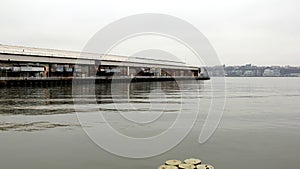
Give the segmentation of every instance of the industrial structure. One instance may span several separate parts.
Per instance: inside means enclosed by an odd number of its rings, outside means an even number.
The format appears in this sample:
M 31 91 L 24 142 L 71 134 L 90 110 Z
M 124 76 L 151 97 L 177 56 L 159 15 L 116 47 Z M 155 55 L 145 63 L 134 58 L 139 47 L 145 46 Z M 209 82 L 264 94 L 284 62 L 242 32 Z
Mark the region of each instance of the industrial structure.
M 180 61 L 153 59 L 138 57 L 131 57 L 115 55 L 107 55 L 91 53 L 86 53 L 49 49 L 26 47 L 18 46 L 0 45 L 0 77 L 2 80 L 23 79 L 31 79 L 40 80 L 60 78 L 60 79 L 81 78 L 87 78 L 92 77 L 100 79 L 103 78 L 108 79 L 112 76 L 131 79 L 133 78 L 148 79 L 159 78 L 157 79 L 180 78 L 193 78 L 206 80 L 209 79 L 205 69 L 198 66 L 190 66 Z

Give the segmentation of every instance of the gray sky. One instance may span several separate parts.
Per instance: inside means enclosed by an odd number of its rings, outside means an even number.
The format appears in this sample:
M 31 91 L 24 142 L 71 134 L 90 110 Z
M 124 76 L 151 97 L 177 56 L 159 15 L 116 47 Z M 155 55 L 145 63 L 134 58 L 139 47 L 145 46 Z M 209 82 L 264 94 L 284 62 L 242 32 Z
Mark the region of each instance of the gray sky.
M 300 12 L 299 8 L 300 4 L 300 0 L 210 0 L 202 1 L 198 0 L 192 1 L 158 0 L 145 1 L 137 0 L 120 0 L 94 1 L 84 0 L 80 1 L 68 0 L 0 0 L 0 42 L 1 44 L 51 48 L 81 51 L 84 46 L 93 35 L 104 26 L 116 20 L 126 16 L 142 13 L 160 13 L 172 15 L 185 20 L 197 27 L 209 40 L 216 50 L 222 63 L 231 65 L 251 63 L 258 65 L 300 65 Z

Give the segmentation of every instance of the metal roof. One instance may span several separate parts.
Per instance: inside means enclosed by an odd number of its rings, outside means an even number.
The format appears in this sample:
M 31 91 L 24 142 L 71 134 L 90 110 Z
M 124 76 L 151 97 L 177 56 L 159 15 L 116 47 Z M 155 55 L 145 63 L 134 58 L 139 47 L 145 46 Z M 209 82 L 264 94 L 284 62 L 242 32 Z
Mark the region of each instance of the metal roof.
M 108 55 L 92 53 L 86 53 L 71 51 L 51 49 L 39 48 L 19 46 L 4 45 L 0 44 L 0 54 L 6 54 L 1 56 L 0 60 L 6 60 L 10 57 L 6 56 L 5 55 L 10 55 L 25 56 L 16 58 L 15 57 L 16 61 L 25 61 L 46 62 L 53 63 L 55 62 L 81 64 L 93 64 L 95 60 L 100 60 L 102 65 L 109 65 L 111 64 L 119 66 L 122 65 L 127 66 L 161 67 L 174 69 L 178 68 L 181 69 L 185 69 L 196 68 L 200 66 L 190 66 L 185 64 L 184 62 L 171 60 L 155 59 L 139 57 L 132 57 L 117 55 Z

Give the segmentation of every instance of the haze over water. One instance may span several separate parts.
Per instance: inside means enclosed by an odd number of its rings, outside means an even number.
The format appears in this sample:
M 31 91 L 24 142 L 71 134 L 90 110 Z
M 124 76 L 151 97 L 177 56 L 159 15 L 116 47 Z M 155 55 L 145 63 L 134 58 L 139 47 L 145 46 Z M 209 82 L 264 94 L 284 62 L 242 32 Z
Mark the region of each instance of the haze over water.
M 200 114 L 193 129 L 185 140 L 173 149 L 156 157 L 143 159 L 132 159 L 117 157 L 101 149 L 89 139 L 82 129 L 77 119 L 73 105 L 72 86 L 56 87 L 25 87 L 1 88 L 0 93 L 0 169 L 11 169 L 28 168 L 32 169 L 49 168 L 65 168 L 80 169 L 85 168 L 89 169 L 104 168 L 112 169 L 117 168 L 156 168 L 166 160 L 175 158 L 181 160 L 191 157 L 196 157 L 221 169 L 249 169 L 256 168 L 260 169 L 299 168 L 300 150 L 299 144 L 300 138 L 300 116 L 299 112 L 300 106 L 300 78 L 226 78 L 227 94 L 226 105 L 223 117 L 217 130 L 208 142 L 200 145 L 197 141 L 209 107 L 210 98 L 212 91 L 209 80 L 202 83 L 189 83 L 186 90 L 180 90 L 175 82 L 132 83 L 129 87 L 129 96 L 131 100 L 130 104 L 137 109 L 128 113 L 159 113 L 159 110 L 150 111 L 146 108 L 157 105 L 166 104 L 165 110 L 166 116 L 158 121 L 156 126 L 148 127 L 132 124 L 117 118 L 119 112 L 111 106 L 115 101 L 119 104 L 126 104 L 125 99 L 113 100 L 110 93 L 110 86 L 106 84 L 98 85 L 96 89 L 97 102 L 100 106 L 101 112 L 105 113 L 112 122 L 112 126 L 122 133 L 136 137 L 155 135 L 165 130 L 167 125 L 171 124 L 179 110 L 180 104 L 192 105 L 180 112 L 187 113 L 197 110 L 197 102 L 200 98 Z M 184 99 L 181 104 L 181 92 L 186 94 L 189 99 Z M 82 99 L 88 102 L 90 98 L 86 96 Z M 93 107 L 85 109 L 93 112 Z M 151 91 L 158 91 L 154 96 Z

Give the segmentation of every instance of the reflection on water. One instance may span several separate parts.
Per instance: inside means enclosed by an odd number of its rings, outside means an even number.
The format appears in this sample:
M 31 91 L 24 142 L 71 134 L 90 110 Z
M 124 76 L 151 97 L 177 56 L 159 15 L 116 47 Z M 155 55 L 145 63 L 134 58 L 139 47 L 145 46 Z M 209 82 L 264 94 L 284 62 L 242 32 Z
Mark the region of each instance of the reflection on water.
M 94 88 L 87 86 L 77 87 L 78 95 L 73 95 L 71 86 L 40 88 L 21 87 L 17 88 L 0 88 L 0 168 L 7 169 L 30 168 L 30 169 L 51 168 L 93 169 L 104 168 L 112 169 L 117 168 L 155 168 L 165 160 L 171 158 L 185 159 L 191 157 L 197 157 L 222 169 L 250 169 L 254 167 L 266 169 L 283 168 L 300 168 L 298 161 L 300 157 L 300 116 L 299 112 L 300 92 L 300 78 L 227 78 L 227 97 L 225 113 L 217 131 L 207 143 L 199 145 L 197 140 L 204 120 L 208 111 L 212 93 L 218 98 L 218 92 L 210 88 L 209 81 L 202 84 L 189 83 L 183 84 L 172 82 L 164 82 L 121 84 L 111 86 L 107 84 L 98 85 Z M 170 125 L 178 113 L 178 105 L 183 104 L 182 113 L 190 113 L 200 107 L 200 113 L 194 128 L 186 139 L 174 149 L 157 157 L 137 160 L 120 158 L 102 150 L 94 144 L 84 133 L 79 126 L 73 104 L 73 97 L 82 99 L 77 103 L 90 104 L 81 112 L 98 111 L 102 112 L 116 130 L 130 136 L 139 137 L 152 136 L 164 131 L 166 127 Z M 146 121 L 135 124 L 130 122 L 138 119 L 132 119 L 129 113 L 139 114 L 143 113 L 143 117 L 160 118 L 156 124 Z M 160 114 L 163 109 L 165 113 L 164 116 Z M 199 105 L 195 104 L 200 100 Z
M 29 87 L 3 88 L 0 91 L 0 114 L 5 115 L 44 115 L 59 114 L 74 113 L 73 106 L 72 86 L 64 86 L 62 87 L 33 87 L 35 88 Z M 126 92 L 126 97 L 129 96 L 131 100 L 130 103 L 144 103 L 149 102 L 147 94 L 156 89 L 158 86 L 167 93 L 173 93 L 178 91 L 178 87 L 175 82 L 166 82 L 160 83 L 155 82 L 151 83 L 134 83 L 128 84 L 124 83 L 119 84 L 120 89 L 118 91 Z M 94 88 L 90 88 L 86 86 L 82 87 L 83 86 L 78 86 L 78 90 L 90 90 L 91 96 L 78 96 L 83 99 L 83 103 L 88 103 L 90 98 L 94 98 L 95 97 L 98 104 L 106 104 L 120 101 L 118 99 L 112 100 L 111 85 L 107 84 L 99 84 Z
M 21 123 L 14 123 L 6 122 L 0 123 L 0 131 L 29 131 L 27 132 L 43 130 L 59 127 L 66 127 L 79 126 L 77 125 L 63 124 L 55 123 L 45 122 L 41 121 L 39 122 Z
M 73 98 L 80 98 L 80 102 L 75 103 L 77 104 L 90 105 L 84 107 L 83 111 L 99 111 L 105 113 L 108 118 L 116 118 L 116 112 L 127 112 L 134 113 L 147 112 L 151 113 L 160 112 L 174 112 L 178 111 L 181 101 L 180 90 L 177 82 L 158 82 L 144 83 L 119 83 L 112 85 L 108 84 L 86 85 L 77 85 L 73 86 L 77 92 L 72 92 L 72 86 L 42 87 L 26 87 L 4 88 L 0 89 L 0 115 L 6 118 L 2 118 L 0 125 L 2 131 L 20 131 L 31 131 L 36 130 L 30 128 L 38 128 L 45 129 L 54 127 L 45 127 L 44 121 L 38 121 L 42 116 L 53 117 L 59 117 L 59 115 L 68 114 L 74 114 L 75 112 L 73 104 L 74 102 Z M 21 122 L 23 117 L 30 118 L 30 121 Z M 191 84 L 185 86 L 194 88 Z M 20 129 L 22 126 L 28 129 Z M 60 126 L 54 124 L 50 124 L 53 126 Z M 69 124 L 62 124 L 62 126 L 66 126 Z M 5 119 L 10 121 L 2 121 Z M 15 119 L 18 121 L 14 123 Z
M 73 113 L 72 102 L 73 104 L 71 87 L 59 87 L 43 88 L 21 87 L 17 87 L 15 88 L 5 88 L 1 89 L 0 96 L 0 105 L 1 103 L 0 113 L 3 115 L 45 115 L 56 114 Z
M 198 94 L 203 83 L 200 81 L 190 81 L 180 82 L 170 81 L 172 82 L 130 83 L 114 83 L 111 85 L 96 85 L 96 86 L 88 84 L 87 85 L 73 86 L 73 95 L 75 99 L 76 109 L 77 113 L 86 112 L 100 112 L 112 128 L 127 136 L 142 138 L 154 136 L 160 134 L 171 126 L 181 112 L 188 113 L 198 111 L 196 104 L 193 105 L 196 107 L 188 106 L 198 101 L 193 98 L 201 97 Z

